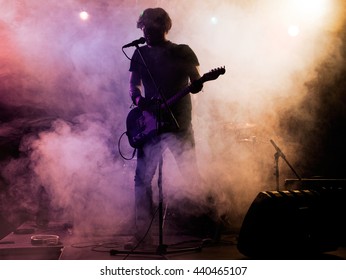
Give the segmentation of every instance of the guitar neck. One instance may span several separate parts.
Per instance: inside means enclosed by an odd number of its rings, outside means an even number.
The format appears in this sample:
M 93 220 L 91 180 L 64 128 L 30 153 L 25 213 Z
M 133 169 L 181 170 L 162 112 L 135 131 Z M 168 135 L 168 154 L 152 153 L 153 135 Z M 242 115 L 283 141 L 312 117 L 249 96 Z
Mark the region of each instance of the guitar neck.
M 187 87 L 177 93 L 166 101 L 168 106 L 170 106 L 175 103 L 180 99 L 184 97 L 186 95 L 190 93 L 190 86 L 187 86 Z M 165 106 L 165 104 L 162 104 L 162 110 Z
M 219 75 L 223 75 L 225 73 L 225 69 L 224 67 L 222 68 L 214 69 L 200 77 L 197 81 L 203 84 L 204 83 L 207 81 L 218 79 Z M 173 96 L 169 98 L 166 102 L 168 106 L 172 105 L 173 104 L 183 97 L 191 92 L 191 84 L 189 85 L 177 93 Z M 162 104 L 160 109 L 164 109 L 166 104 Z

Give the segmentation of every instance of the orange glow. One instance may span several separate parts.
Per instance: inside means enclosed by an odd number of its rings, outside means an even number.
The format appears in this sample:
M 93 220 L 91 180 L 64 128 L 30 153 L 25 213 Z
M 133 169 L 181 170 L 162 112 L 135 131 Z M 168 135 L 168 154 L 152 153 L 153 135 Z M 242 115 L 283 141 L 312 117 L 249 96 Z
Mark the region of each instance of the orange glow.
M 297 8 L 300 10 L 303 15 L 305 15 L 309 16 L 313 18 L 317 18 L 323 16 L 326 12 L 328 8 L 328 2 L 330 1 L 324 0 L 299 0 L 301 1 L 296 1 Z

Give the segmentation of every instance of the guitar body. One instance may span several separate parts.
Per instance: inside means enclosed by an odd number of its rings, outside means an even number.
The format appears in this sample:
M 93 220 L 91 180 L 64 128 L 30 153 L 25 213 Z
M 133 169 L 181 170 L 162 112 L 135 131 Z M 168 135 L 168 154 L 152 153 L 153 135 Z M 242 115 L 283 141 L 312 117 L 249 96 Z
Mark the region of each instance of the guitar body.
M 130 145 L 134 148 L 139 148 L 143 146 L 146 142 L 157 134 L 157 122 L 155 116 L 151 113 L 147 111 L 143 111 L 137 107 L 134 107 L 129 113 L 126 120 L 126 126 L 127 130 L 126 134 L 127 134 Z

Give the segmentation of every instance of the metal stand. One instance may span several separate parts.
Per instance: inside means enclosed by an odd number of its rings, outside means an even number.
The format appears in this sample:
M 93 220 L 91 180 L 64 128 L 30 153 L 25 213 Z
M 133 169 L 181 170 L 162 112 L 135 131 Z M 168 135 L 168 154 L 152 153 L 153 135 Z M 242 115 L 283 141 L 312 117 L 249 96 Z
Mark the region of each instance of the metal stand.
M 163 239 L 163 199 L 162 176 L 163 158 L 161 153 L 161 155 L 158 167 L 158 177 L 159 199 L 159 205 L 158 209 L 159 213 L 159 244 L 156 251 L 147 251 L 125 250 L 110 250 L 110 254 L 113 255 L 125 254 L 128 255 L 134 254 L 141 255 L 156 255 L 160 256 L 177 253 L 196 251 L 196 252 L 201 251 L 202 245 L 196 247 L 180 248 L 181 249 L 168 250 L 168 245 L 164 244 Z M 161 105 L 163 104 L 165 109 L 168 111 L 172 120 L 175 124 L 178 129 L 179 125 L 168 104 L 164 95 L 159 88 L 152 75 L 150 70 L 147 65 L 141 53 L 140 49 L 137 44 L 136 47 L 143 63 L 152 81 L 156 88 L 159 97 L 157 100 L 156 113 L 157 125 L 156 123 L 158 134 L 160 133 L 161 113 Z
M 158 209 L 159 215 L 159 243 L 155 251 L 138 251 L 134 249 L 132 250 L 117 250 L 113 249 L 109 251 L 111 255 L 153 255 L 162 256 L 170 254 L 182 253 L 187 252 L 199 252 L 202 250 L 203 244 L 199 245 L 201 246 L 182 248 L 178 249 L 168 250 L 168 245 L 164 244 L 163 239 L 163 223 L 164 219 L 163 212 L 163 198 L 162 179 L 162 175 L 163 159 L 161 154 L 158 169 L 158 177 L 159 199 L 159 205 Z
M 281 150 L 275 143 L 274 141 L 270 139 L 271 144 L 273 145 L 276 150 L 276 153 L 274 154 L 275 164 L 275 171 L 274 175 L 276 176 L 276 188 L 278 192 L 280 188 L 279 179 L 279 158 L 281 157 L 286 163 L 290 168 L 299 180 L 301 180 L 301 178 L 291 165 L 286 158 L 286 157 Z

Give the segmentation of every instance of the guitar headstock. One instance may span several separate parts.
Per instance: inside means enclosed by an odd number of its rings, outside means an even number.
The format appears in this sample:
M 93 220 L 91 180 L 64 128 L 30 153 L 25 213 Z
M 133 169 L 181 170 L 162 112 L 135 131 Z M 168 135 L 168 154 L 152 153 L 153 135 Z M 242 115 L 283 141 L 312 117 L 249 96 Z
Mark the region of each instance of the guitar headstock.
M 203 82 L 217 79 L 219 76 L 224 74 L 226 70 L 225 71 L 225 66 L 221 67 L 215 68 L 210 71 L 209 72 L 204 74 L 201 79 Z

